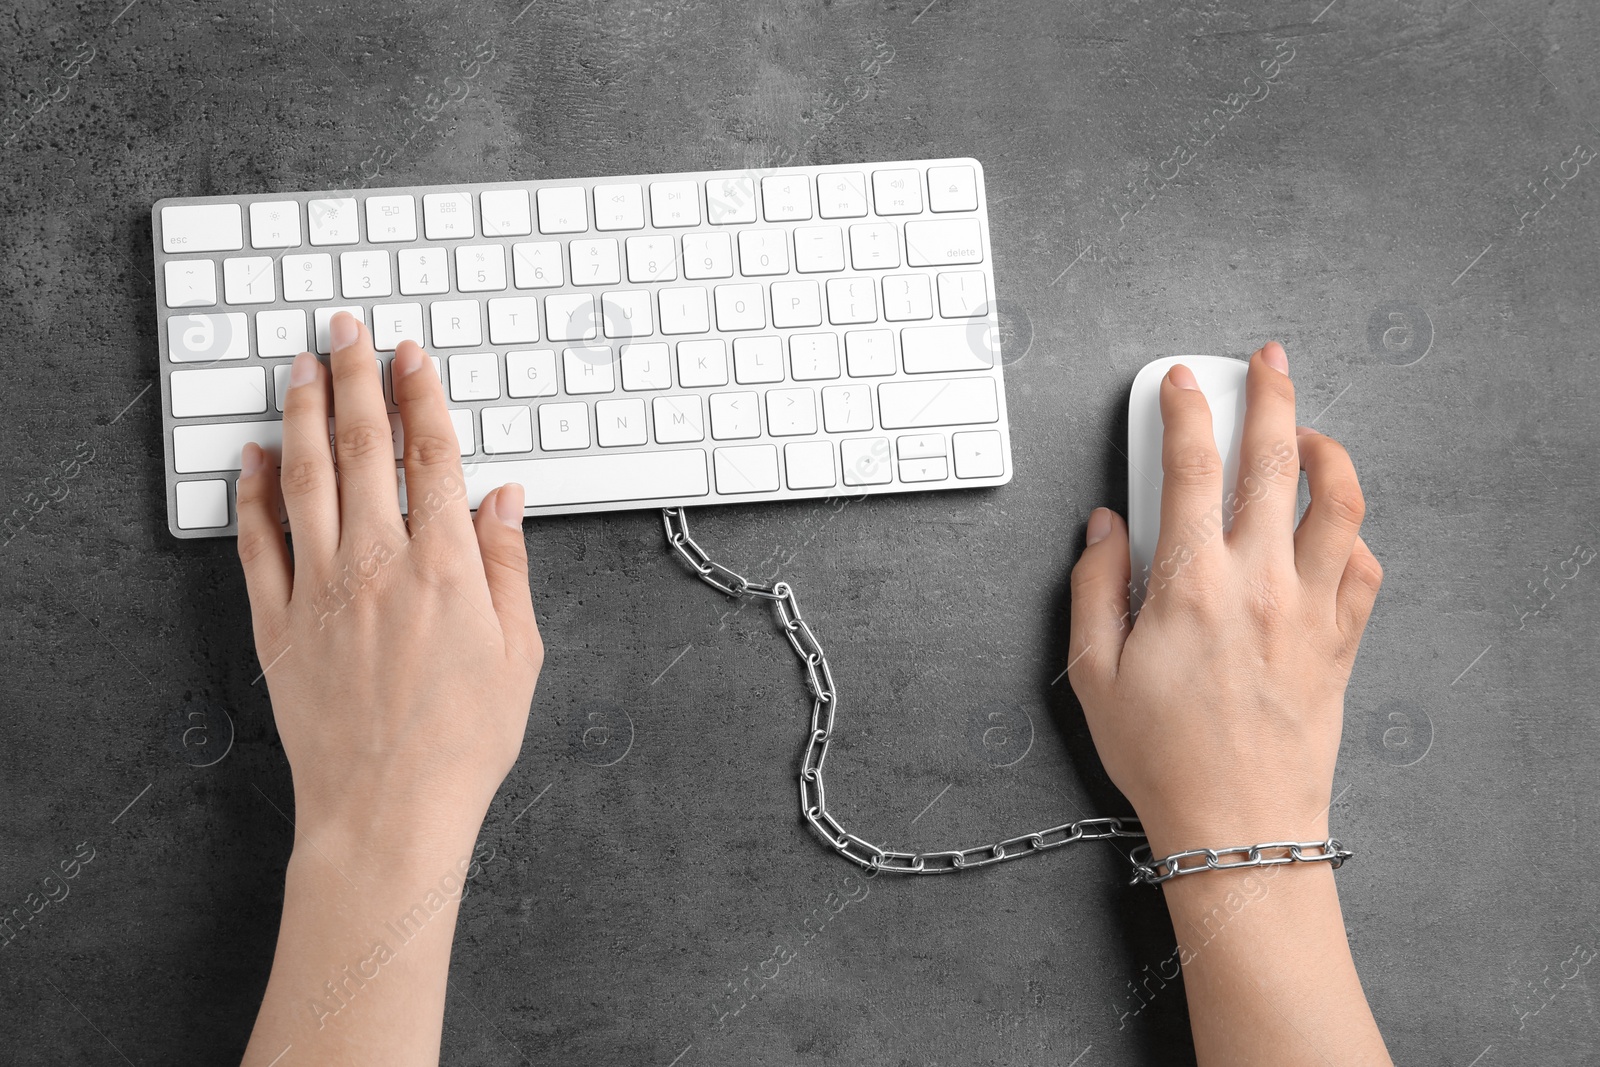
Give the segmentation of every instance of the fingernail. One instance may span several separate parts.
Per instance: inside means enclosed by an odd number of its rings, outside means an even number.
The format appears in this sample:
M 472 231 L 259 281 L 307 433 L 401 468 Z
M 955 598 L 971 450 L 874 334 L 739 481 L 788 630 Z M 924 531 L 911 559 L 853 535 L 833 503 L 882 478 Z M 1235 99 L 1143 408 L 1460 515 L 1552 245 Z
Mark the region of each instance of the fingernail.
M 343 349 L 356 342 L 359 336 L 359 325 L 355 318 L 348 312 L 340 312 L 334 316 L 330 324 L 330 336 L 331 346 L 335 349 Z
M 1086 534 L 1087 545 L 1092 546 L 1104 539 L 1112 532 L 1112 521 L 1111 512 L 1107 509 L 1102 507 L 1094 510 L 1088 520 Z
M 518 483 L 508 483 L 495 492 L 494 513 L 497 518 L 509 526 L 520 528 L 523 520 L 524 490 Z
M 294 359 L 289 378 L 289 387 L 293 388 L 305 385 L 315 380 L 318 372 L 318 359 L 309 352 L 303 352 Z
M 1275 342 L 1269 342 L 1262 350 L 1263 361 L 1269 366 L 1284 374 L 1288 374 L 1288 364 L 1285 351 L 1282 346 Z
M 1172 367 L 1168 374 L 1168 378 L 1175 387 L 1188 390 L 1198 390 L 1199 386 L 1191 370 L 1181 363 Z
M 247 442 L 244 446 L 242 452 L 240 478 L 248 478 L 262 470 L 266 465 L 266 455 L 263 449 L 253 442 Z
M 397 380 L 405 377 L 420 368 L 424 358 L 419 349 L 413 347 L 402 350 L 398 350 L 392 364 L 391 371 L 392 377 Z

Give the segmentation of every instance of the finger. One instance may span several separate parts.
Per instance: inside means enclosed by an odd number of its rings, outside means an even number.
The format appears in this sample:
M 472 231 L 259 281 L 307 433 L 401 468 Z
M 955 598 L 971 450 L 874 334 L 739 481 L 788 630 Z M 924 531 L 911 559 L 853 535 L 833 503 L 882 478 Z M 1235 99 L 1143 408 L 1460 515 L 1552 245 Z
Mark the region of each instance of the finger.
M 1108 508 L 1098 508 L 1091 513 L 1086 532 L 1087 546 L 1071 574 L 1071 623 L 1068 647 L 1068 672 L 1075 691 L 1081 693 L 1114 680 L 1130 624 L 1128 587 L 1130 564 L 1127 528 L 1122 518 Z
M 410 341 L 401 341 L 391 366 L 393 388 L 402 419 L 409 526 L 413 540 L 437 538 L 445 547 L 471 545 L 473 535 L 458 440 L 446 406 L 442 385 L 421 347 Z M 431 370 L 427 373 L 417 373 L 425 367 Z
M 1303 582 L 1333 589 L 1346 571 L 1365 511 L 1364 499 L 1354 467 L 1345 449 L 1334 439 L 1305 428 L 1298 439 L 1299 462 L 1306 472 L 1310 494 L 1310 502 L 1295 534 L 1295 564 Z
M 276 466 L 272 457 L 256 444 L 248 443 L 244 446 L 241 472 L 237 482 L 236 498 L 238 521 L 237 549 L 243 569 L 253 615 L 257 618 L 277 616 L 288 606 L 292 588 L 292 569 L 285 539 L 280 522 Z
M 1279 553 L 1286 560 L 1291 549 L 1299 474 L 1295 442 L 1295 393 L 1283 347 L 1274 340 L 1261 349 L 1251 358 L 1246 381 L 1246 408 L 1234 494 L 1230 504 L 1234 516 L 1228 539 L 1230 545 Z
M 1348 653 L 1352 658 L 1370 616 L 1383 579 L 1382 566 L 1359 535 L 1337 587 L 1337 622 Z
M 304 351 L 292 363 L 284 406 L 284 417 L 281 491 L 297 556 L 303 570 L 308 562 L 330 560 L 337 548 L 340 530 L 338 492 L 328 433 L 329 403 L 327 373 L 315 356 Z
M 534 663 L 534 647 L 538 641 L 537 628 L 531 595 L 526 546 L 522 525 L 524 493 L 520 485 L 511 483 L 491 491 L 480 505 L 475 521 L 476 535 L 492 602 L 510 648 Z
M 1162 452 L 1163 482 L 1161 495 L 1160 530 L 1152 568 L 1190 564 L 1193 560 L 1218 556 L 1222 545 L 1222 462 L 1215 444 L 1209 406 L 1190 369 L 1180 364 L 1173 366 L 1160 385 L 1160 404 L 1164 426 Z
M 364 323 L 348 312 L 339 312 L 329 323 L 330 354 L 329 366 L 333 383 L 333 408 L 335 419 L 335 458 L 338 467 L 342 528 L 346 536 L 358 530 L 367 536 L 375 530 L 396 530 L 400 523 L 393 445 L 376 355 Z

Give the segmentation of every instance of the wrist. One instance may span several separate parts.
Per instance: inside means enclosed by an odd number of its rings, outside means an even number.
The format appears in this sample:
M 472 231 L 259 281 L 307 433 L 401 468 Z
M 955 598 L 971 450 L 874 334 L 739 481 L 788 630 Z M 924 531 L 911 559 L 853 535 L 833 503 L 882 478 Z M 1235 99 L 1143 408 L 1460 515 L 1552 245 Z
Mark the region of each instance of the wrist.
M 485 813 L 477 808 L 418 808 L 402 805 L 343 805 L 336 809 L 297 802 L 295 841 L 290 868 L 330 867 L 365 885 L 359 875 L 390 881 L 428 880 L 472 853 Z
M 1158 860 L 1177 853 L 1202 849 L 1218 850 L 1278 842 L 1298 842 L 1323 841 L 1330 837 L 1327 811 L 1311 816 L 1293 816 L 1281 811 L 1231 813 L 1225 816 L 1141 819 L 1153 859 Z

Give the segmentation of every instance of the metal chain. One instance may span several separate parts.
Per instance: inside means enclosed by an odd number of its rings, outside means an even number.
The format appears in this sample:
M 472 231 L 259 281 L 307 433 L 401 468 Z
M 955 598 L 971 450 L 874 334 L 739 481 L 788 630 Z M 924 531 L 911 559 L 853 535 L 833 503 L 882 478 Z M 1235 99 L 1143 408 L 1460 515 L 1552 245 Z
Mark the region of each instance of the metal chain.
M 928 852 L 910 852 L 884 849 L 846 830 L 827 810 L 823 773 L 824 762 L 832 739 L 839 700 L 825 652 L 801 612 L 793 589 L 783 580 L 770 585 L 754 582 L 710 558 L 691 536 L 684 508 L 663 509 L 664 530 L 670 546 L 693 568 L 701 580 L 728 596 L 756 598 L 773 602 L 787 638 L 806 673 L 807 685 L 813 696 L 810 731 L 798 774 L 800 810 L 804 819 L 826 843 L 847 860 L 869 870 L 901 874 L 942 874 L 975 869 L 1036 854 L 1080 841 L 1145 837 L 1135 817 L 1087 818 L 973 848 Z
M 1336 870 L 1355 853 L 1331 837 L 1323 841 L 1307 842 L 1279 842 L 1220 849 L 1196 849 L 1172 854 L 1160 859 L 1153 859 L 1148 845 L 1135 846 L 1130 857 L 1134 865 L 1134 872 L 1129 884 L 1158 884 L 1175 877 L 1211 870 L 1228 870 L 1241 868 L 1277 866 L 1299 862 L 1306 863 L 1325 861 Z M 1182 866 L 1182 860 L 1199 857 L 1203 861 L 1188 867 Z M 1221 856 L 1244 854 L 1243 860 L 1223 861 Z M 1287 851 L 1287 855 L 1263 856 L 1263 850 L 1279 852 Z M 1316 850 L 1317 854 L 1304 854 L 1310 850 Z

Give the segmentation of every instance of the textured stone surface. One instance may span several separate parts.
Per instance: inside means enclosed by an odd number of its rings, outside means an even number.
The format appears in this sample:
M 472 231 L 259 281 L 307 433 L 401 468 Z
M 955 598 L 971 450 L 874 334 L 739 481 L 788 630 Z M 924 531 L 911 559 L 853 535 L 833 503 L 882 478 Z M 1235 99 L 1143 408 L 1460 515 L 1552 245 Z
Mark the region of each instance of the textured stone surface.
M 1017 478 L 1002 490 L 723 510 L 697 518 L 696 533 L 734 566 L 783 566 L 834 658 L 845 724 L 828 766 L 839 816 L 873 840 L 923 847 L 976 843 L 1078 814 L 1121 811 L 1064 681 L 1065 580 L 1091 506 L 1124 503 L 1121 404 L 1141 363 L 1177 351 L 1239 354 L 1283 338 L 1299 382 L 1301 416 L 1348 442 L 1368 487 L 1368 538 L 1389 574 L 1350 692 L 1334 826 L 1362 855 L 1338 876 L 1358 962 L 1398 1063 L 1592 1064 L 1598 1056 L 1592 975 L 1568 962 L 1596 949 L 1597 570 L 1570 562 L 1596 547 L 1596 170 L 1575 149 L 1594 144 L 1600 35 L 1592 5 L 1298 0 L 1269 4 L 722 1 L 435 4 L 22 3 L 4 14 L 0 337 L 0 501 L 26 524 L 0 551 L 2 906 L 20 907 L 60 862 L 94 855 L 0 954 L 0 1041 L 24 1063 L 223 1063 L 239 1054 L 266 978 L 291 831 L 289 777 L 261 686 L 231 542 L 175 542 L 164 528 L 148 209 L 161 196 L 975 154 L 986 163 L 998 278 L 1007 311 Z M 915 882 L 879 880 L 806 939 L 851 874 L 796 825 L 792 782 L 806 708 L 788 652 L 761 611 L 735 613 L 664 553 L 657 519 L 645 512 L 529 524 L 537 602 L 550 652 L 524 754 L 483 829 L 494 856 L 462 910 L 446 1029 L 448 1063 L 1123 1064 L 1190 1061 L 1181 989 L 1131 992 L 1172 949 L 1158 895 L 1122 887 L 1123 863 L 1109 846 L 1080 847 L 986 874 Z M 716 1029 L 779 944 L 798 954 L 748 1007 Z M 207 768 L 179 738 L 199 723 L 221 759 Z M 495 56 L 467 83 L 456 64 L 487 40 Z M 981 741 L 995 722 L 1011 725 L 1010 748 Z

